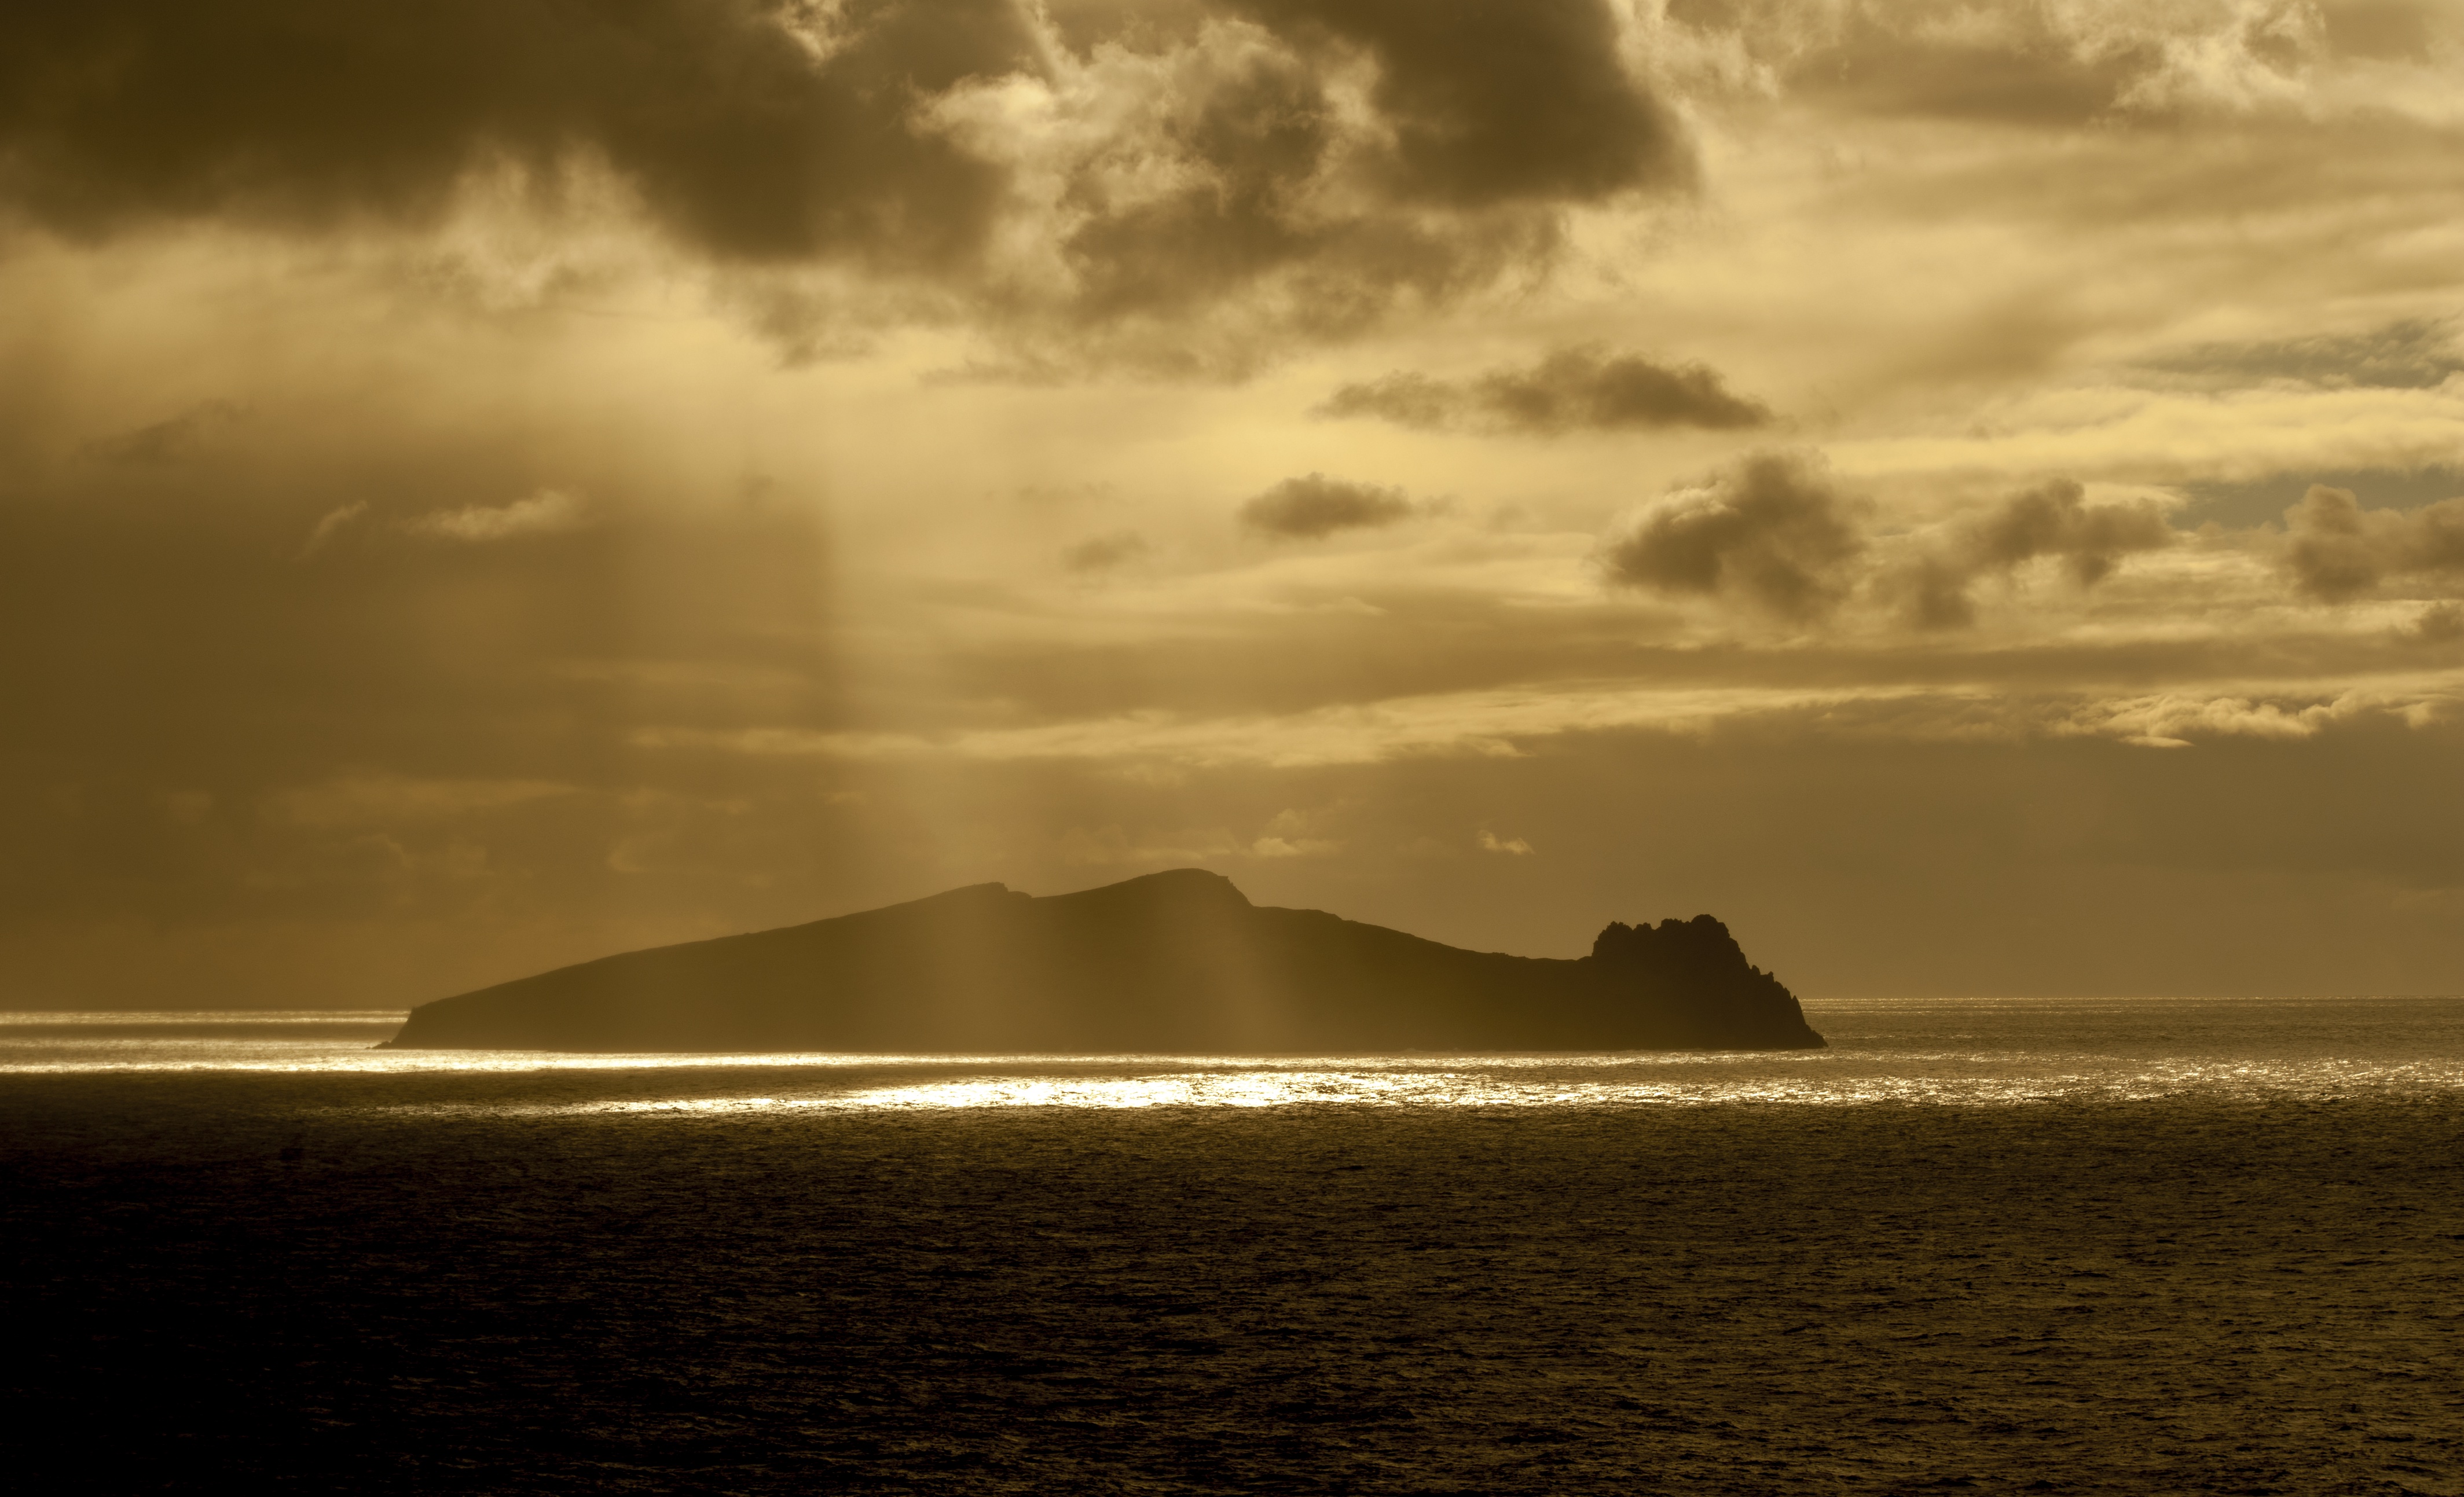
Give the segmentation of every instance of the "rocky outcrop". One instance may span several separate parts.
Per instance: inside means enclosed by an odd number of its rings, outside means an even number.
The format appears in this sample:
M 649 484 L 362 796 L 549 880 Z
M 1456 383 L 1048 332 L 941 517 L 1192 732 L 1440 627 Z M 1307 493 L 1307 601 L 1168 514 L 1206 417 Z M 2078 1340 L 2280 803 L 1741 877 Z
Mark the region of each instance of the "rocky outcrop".
M 1548 959 L 1471 952 L 1314 911 L 1256 907 L 1221 875 L 1183 869 L 1076 893 L 1034 898 L 993 883 L 812 924 L 604 958 L 416 1007 L 389 1046 L 607 1051 L 817 1051 L 895 1053 L 1269 1053 L 1461 1049 L 1800 1048 L 1823 1046 L 1785 986 L 1749 962 L 1723 924 L 1707 915 L 1643 926 L 1609 925 L 1583 959 Z

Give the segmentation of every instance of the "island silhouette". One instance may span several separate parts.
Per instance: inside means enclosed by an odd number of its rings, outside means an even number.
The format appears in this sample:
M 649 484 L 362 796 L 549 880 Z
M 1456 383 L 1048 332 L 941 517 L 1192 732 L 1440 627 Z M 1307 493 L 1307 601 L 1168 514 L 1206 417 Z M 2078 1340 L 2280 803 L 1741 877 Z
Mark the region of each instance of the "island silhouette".
M 1473 952 L 1316 911 L 1255 906 L 1223 875 L 1184 868 L 1065 895 L 1032 897 L 994 882 L 808 924 L 611 956 L 433 1002 L 415 1008 L 387 1048 L 513 1048 L 576 1051 L 759 1051 L 1236 1054 L 1416 1050 L 1777 1049 L 1823 1047 L 1789 989 L 1749 961 L 1723 923 L 1707 914 L 1653 925 L 1609 924 L 1584 958 L 1538 958 Z

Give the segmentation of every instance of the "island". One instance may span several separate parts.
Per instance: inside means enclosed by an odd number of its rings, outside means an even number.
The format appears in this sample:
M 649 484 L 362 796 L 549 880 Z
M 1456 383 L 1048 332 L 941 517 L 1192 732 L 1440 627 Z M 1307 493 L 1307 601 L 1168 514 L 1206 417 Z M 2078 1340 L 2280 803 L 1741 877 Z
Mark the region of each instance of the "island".
M 1072 893 L 1037 897 L 985 883 L 891 907 L 769 931 L 627 953 L 509 981 L 417 1006 L 386 1047 L 715 1052 L 1265 1054 L 1472 1050 L 1789 1049 L 1824 1046 L 1787 987 L 1749 962 L 1724 924 L 1710 916 L 1605 928 L 1584 958 L 1536 958 L 1469 951 L 1316 911 L 1255 906 L 1224 876 L 1186 868 Z

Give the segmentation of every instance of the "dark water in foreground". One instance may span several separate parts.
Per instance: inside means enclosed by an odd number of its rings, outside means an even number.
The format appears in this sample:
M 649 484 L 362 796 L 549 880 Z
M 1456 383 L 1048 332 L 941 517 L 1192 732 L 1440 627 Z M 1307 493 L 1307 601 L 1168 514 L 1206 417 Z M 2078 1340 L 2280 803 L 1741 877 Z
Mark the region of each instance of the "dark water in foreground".
M 105 1491 L 247 1486 L 322 1491 L 1542 1492 L 2464 1492 L 2464 1002 L 1808 1005 L 1834 1050 L 1778 1057 L 1326 1057 L 1290 1061 L 443 1056 L 367 1051 L 377 1021 L 0 1020 L 0 1183 L 12 1353 L 0 1378 L 20 1489 Z

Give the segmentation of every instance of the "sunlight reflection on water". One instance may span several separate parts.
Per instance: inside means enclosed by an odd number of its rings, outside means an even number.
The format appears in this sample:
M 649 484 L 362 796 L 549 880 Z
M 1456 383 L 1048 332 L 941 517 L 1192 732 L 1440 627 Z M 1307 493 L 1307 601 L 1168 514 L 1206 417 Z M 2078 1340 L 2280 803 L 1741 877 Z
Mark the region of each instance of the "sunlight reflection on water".
M 1933 1103 L 1975 1106 L 2198 1095 L 2317 1100 L 2358 1095 L 2422 1095 L 2464 1090 L 2464 999 L 1865 1001 L 1807 1005 L 1834 1046 L 1820 1051 L 1255 1056 L 755 1054 L 375 1050 L 402 1021 L 398 1012 L 0 1014 L 0 1073 L 160 1072 L 497 1077 L 518 1089 L 491 1100 L 403 1104 L 409 1112 L 691 1117 L 861 1111 L 1333 1107 L 1595 1108 L 1664 1105 Z
M 1883 1054 L 1866 1055 L 1853 1073 L 1814 1063 L 1793 1074 L 1771 1074 L 1772 1056 L 1757 1057 L 1759 1074 L 1717 1074 L 1697 1079 L 1672 1079 L 1668 1060 L 1599 1061 L 1579 1068 L 1557 1057 L 1537 1077 L 1490 1060 L 1448 1068 L 1318 1070 L 1284 1068 L 1118 1077 L 1009 1075 L 965 1078 L 829 1092 L 605 1101 L 539 1109 L 564 1112 L 704 1114 L 796 1110 L 923 1110 L 1046 1107 L 1097 1109 L 1278 1107 L 1294 1105 L 1518 1107 L 1921 1102 L 1988 1105 L 2072 1099 L 2137 1100 L 2192 1092 L 2320 1098 L 2358 1092 L 2417 1092 L 2464 1089 L 2464 1072 L 2455 1066 L 2319 1064 L 2291 1066 L 2178 1064 L 2128 1069 L 2089 1066 L 2019 1074 L 1941 1074 L 1928 1066 L 1946 1057 Z

